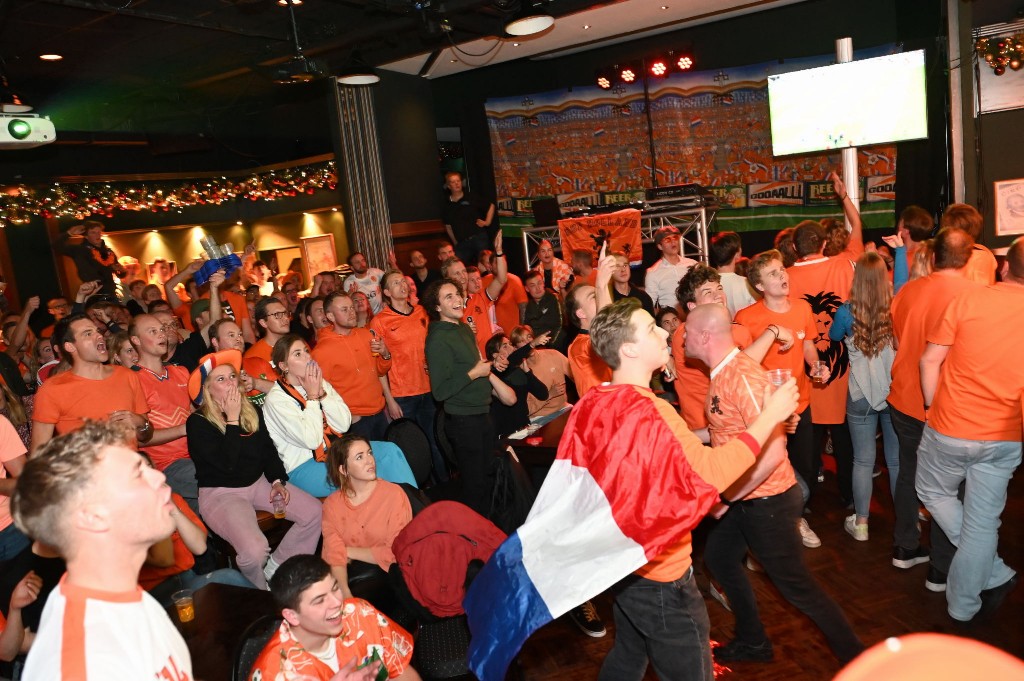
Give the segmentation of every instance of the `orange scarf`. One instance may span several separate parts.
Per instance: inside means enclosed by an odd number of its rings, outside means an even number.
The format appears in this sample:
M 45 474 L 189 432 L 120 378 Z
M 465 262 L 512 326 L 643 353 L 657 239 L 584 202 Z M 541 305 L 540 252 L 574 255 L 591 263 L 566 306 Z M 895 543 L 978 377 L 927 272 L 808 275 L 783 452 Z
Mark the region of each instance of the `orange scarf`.
M 313 451 L 314 459 L 319 462 L 325 462 L 327 449 L 330 445 L 333 439 L 342 435 L 329 426 L 326 415 L 321 408 L 323 431 L 323 439 L 317 448 Z M 294 399 L 305 409 L 306 403 L 306 398 L 285 380 L 281 378 L 278 383 L 286 393 Z

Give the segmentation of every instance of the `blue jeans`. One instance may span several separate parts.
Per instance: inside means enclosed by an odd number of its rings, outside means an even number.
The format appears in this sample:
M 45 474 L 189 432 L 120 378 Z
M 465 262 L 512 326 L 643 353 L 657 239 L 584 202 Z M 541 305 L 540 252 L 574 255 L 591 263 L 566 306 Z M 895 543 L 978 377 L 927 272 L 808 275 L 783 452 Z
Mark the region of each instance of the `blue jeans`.
M 434 475 L 438 482 L 446 482 L 449 478 L 446 462 L 436 443 L 434 424 L 436 413 L 436 404 L 430 392 L 419 395 L 396 397 L 395 400 L 402 410 L 404 416 L 413 420 L 425 433 L 430 444 L 432 467 Z
M 31 540 L 17 528 L 12 521 L 7 527 L 0 531 L 0 563 L 10 560 L 20 553 L 31 544 Z
M 172 491 L 183 497 L 194 513 L 199 514 L 198 497 L 198 484 L 194 464 L 191 458 L 186 457 L 173 462 L 162 471 Z
M 384 440 L 388 423 L 384 409 L 375 414 L 362 416 L 350 426 L 348 433 L 361 435 L 369 440 Z
M 173 606 L 172 596 L 175 592 L 185 589 L 196 591 L 211 583 L 223 584 L 248 588 L 256 588 L 239 571 L 229 568 L 225 568 L 202 574 L 197 574 L 191 569 L 170 577 L 154 587 L 148 592 L 166 608 Z
M 888 407 L 880 411 L 873 410 L 867 399 L 852 400 L 848 395 L 846 412 L 848 425 L 853 446 L 853 459 L 852 488 L 855 511 L 858 517 L 867 518 L 869 514 L 873 483 L 872 475 L 877 453 L 876 434 L 880 423 L 882 431 L 884 454 L 888 470 L 890 491 L 895 497 L 896 482 L 899 471 L 899 442 L 891 420 Z
M 1000 517 L 1007 499 L 1007 485 L 1022 458 L 1022 442 L 962 440 L 943 435 L 925 424 L 918 456 L 917 492 L 928 510 L 957 549 L 949 569 L 946 592 L 948 612 L 955 619 L 965 621 L 971 619 L 981 607 L 980 591 L 1003 585 L 1016 574 L 997 554 Z M 962 481 L 966 482 L 963 502 L 958 499 L 958 488 Z
M 640 681 L 644 676 L 650 660 L 659 679 L 678 681 L 713 681 L 713 667 L 710 648 L 710 623 L 703 599 L 696 585 L 692 568 L 681 578 L 673 582 L 663 583 L 632 575 L 617 584 L 614 607 L 615 641 L 600 670 L 599 681 Z

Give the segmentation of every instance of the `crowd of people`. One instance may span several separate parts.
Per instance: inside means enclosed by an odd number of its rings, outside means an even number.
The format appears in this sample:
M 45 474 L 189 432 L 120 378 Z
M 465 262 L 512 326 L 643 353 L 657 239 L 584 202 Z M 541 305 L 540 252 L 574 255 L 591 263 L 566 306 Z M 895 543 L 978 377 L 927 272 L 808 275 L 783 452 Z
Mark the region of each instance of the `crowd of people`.
M 711 266 L 682 257 L 678 229 L 664 226 L 654 235 L 659 260 L 635 273 L 623 253 L 577 251 L 560 260 L 546 241 L 529 271 L 509 273 L 501 233 L 490 230 L 493 208 L 461 195 L 451 209 L 458 227 L 433 255 L 414 250 L 404 271 L 392 260 L 374 269 L 361 252 L 350 255 L 351 276 L 320 272 L 306 289 L 293 271 L 276 277 L 247 249 L 242 267 L 197 280 L 203 261 L 160 274 L 160 285 L 132 278 L 133 258 L 118 258 L 102 239 L 102 224 L 90 222 L 67 231 L 54 246 L 73 260 L 83 283 L 72 298 L 29 298 L 3 321 L 0 476 L 0 659 L 27 658 L 26 678 L 58 678 L 70 669 L 120 678 L 187 670 L 189 652 L 160 609 L 175 591 L 216 582 L 272 591 L 284 620 L 256 665 L 253 678 L 289 678 L 305 665 L 321 678 L 371 678 L 382 664 L 390 678 L 416 679 L 410 633 L 349 588 L 353 572 L 389 572 L 396 559 L 391 544 L 413 517 L 408 490 L 418 484 L 402 451 L 386 439 L 389 423 L 406 418 L 419 426 L 431 448 L 427 488 L 443 489 L 484 517 L 491 515 L 498 442 L 523 436 L 611 384 L 630 383 L 655 399 L 669 437 L 717 495 L 708 512 L 715 520 L 703 552 L 713 596 L 731 607 L 736 636 L 713 652 L 717 661 L 770 660 L 773 654 L 743 565 L 758 562 L 787 600 L 816 624 L 840 662 L 849 662 L 865 648 L 842 611 L 807 571 L 802 551 L 822 545 L 803 513 L 823 477 L 822 453 L 832 453 L 850 541 L 867 541 L 879 431 L 896 519 L 891 563 L 905 570 L 928 562 L 927 589 L 946 592 L 950 617 L 964 623 L 996 610 L 1019 578 L 999 557 L 997 530 L 1010 478 L 1021 459 L 1023 373 L 1010 341 L 991 330 L 1024 309 L 1024 239 L 1013 242 L 1002 265 L 980 242 L 982 217 L 971 205 L 950 205 L 935 228 L 927 210 L 908 207 L 883 245 L 864 244 L 859 215 L 840 178 L 831 175 L 848 225 L 805 221 L 779 234 L 775 249 L 744 258 L 740 235 L 722 231 L 710 243 Z M 648 658 L 662 678 L 711 678 L 706 611 L 693 583 L 688 533 L 615 590 L 616 639 L 600 678 L 617 679 Z M 606 635 L 590 601 L 573 609 L 569 617 L 588 636 Z M 256 523 L 261 512 L 285 517 L 292 524 L 274 546 Z M 112 660 L 98 651 L 122 636 L 135 654 Z M 210 530 L 234 552 L 233 568 L 215 560 Z M 668 635 L 653 635 L 642 623 L 655 616 L 660 608 Z M 736 459 L 722 469 L 701 442 Z M 680 590 L 652 605 L 647 595 L 670 585 Z M 929 517 L 930 549 L 922 543 L 919 513 Z M 107 622 L 83 643 L 85 619 Z M 344 633 L 359 630 L 368 638 L 352 647 Z M 704 624 L 685 631 L 681 619 Z

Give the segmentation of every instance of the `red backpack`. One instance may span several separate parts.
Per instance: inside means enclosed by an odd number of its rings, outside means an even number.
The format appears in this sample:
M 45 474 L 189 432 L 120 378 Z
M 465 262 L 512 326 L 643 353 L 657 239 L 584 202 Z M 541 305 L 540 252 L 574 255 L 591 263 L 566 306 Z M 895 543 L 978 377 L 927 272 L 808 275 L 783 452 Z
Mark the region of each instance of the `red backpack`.
M 468 566 L 472 560 L 486 561 L 507 536 L 492 523 L 465 505 L 450 501 L 437 501 L 419 512 L 394 540 L 392 548 L 403 577 L 411 595 L 434 615 L 440 617 L 458 616 L 464 613 L 462 605 Z

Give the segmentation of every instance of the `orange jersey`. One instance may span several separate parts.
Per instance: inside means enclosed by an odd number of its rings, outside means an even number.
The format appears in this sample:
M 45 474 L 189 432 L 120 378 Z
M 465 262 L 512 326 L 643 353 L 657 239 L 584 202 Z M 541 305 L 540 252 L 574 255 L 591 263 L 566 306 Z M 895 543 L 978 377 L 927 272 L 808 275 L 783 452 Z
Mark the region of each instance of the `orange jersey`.
M 498 325 L 502 328 L 504 334 L 510 334 L 513 328 L 521 324 L 520 305 L 525 305 L 529 300 L 521 279 L 516 275 L 508 273 L 506 283 L 495 302 L 495 312 Z M 491 274 L 487 274 L 482 281 L 484 291 L 495 277 Z
M 387 305 L 371 320 L 369 327 L 385 344 L 392 356 L 392 363 L 388 376 L 392 397 L 405 397 L 419 395 L 430 392 L 429 376 L 426 369 L 425 344 L 428 321 L 425 311 L 419 306 L 414 306 L 410 314 L 404 314 Z
M 990 285 L 995 283 L 998 264 L 994 254 L 987 248 L 980 244 L 975 244 L 966 268 L 966 275 L 969 280 L 986 285 Z
M 581 332 L 569 346 L 567 356 L 570 369 L 570 375 L 576 386 L 578 395 L 582 398 L 586 392 L 602 383 L 612 381 L 612 370 L 592 349 L 589 333 Z
M 746 326 L 754 337 L 760 336 L 771 323 L 788 328 L 795 334 L 803 332 L 806 339 L 813 339 L 817 333 L 817 326 L 809 304 L 802 300 L 790 300 L 790 311 L 784 313 L 776 312 L 768 309 L 762 300 L 737 312 L 736 321 Z M 811 383 L 804 369 L 804 357 L 801 345 L 802 341 L 798 339 L 790 349 L 782 353 L 777 343 L 772 345 L 762 362 L 767 369 L 789 369 L 796 380 L 799 391 L 799 401 L 797 413 L 802 413 L 811 403 Z
M 813 422 L 819 424 L 837 424 L 845 422 L 849 374 L 849 353 L 844 342 L 830 340 L 828 332 L 833 320 L 835 312 L 842 303 L 848 300 L 853 279 L 855 262 L 848 251 L 837 256 L 800 262 L 787 269 L 790 279 L 790 298 L 804 300 L 810 305 L 815 318 L 817 330 L 813 337 L 819 358 L 827 364 L 831 373 L 830 382 L 811 391 L 810 398 Z
M 685 324 L 681 324 L 671 338 L 673 363 L 676 371 L 675 389 L 680 403 L 680 411 L 683 418 L 693 431 L 709 426 L 705 411 L 705 401 L 710 383 L 708 367 L 698 360 L 686 357 L 684 348 Z M 739 348 L 747 348 L 753 341 L 750 331 L 742 324 L 734 323 L 731 330 L 734 341 Z
M 55 425 L 55 433 L 59 435 L 76 430 L 88 419 L 106 421 L 113 411 L 125 410 L 138 414 L 146 414 L 150 410 L 136 373 L 122 366 L 114 366 L 110 375 L 106 379 L 96 380 L 77 376 L 72 370 L 54 376 L 45 382 L 36 394 L 33 421 Z
M 154 429 L 166 429 L 184 424 L 191 412 L 191 404 L 187 389 L 189 373 L 184 367 L 167 365 L 165 369 L 167 377 L 155 375 L 147 369 L 138 366 L 136 372 L 149 408 L 149 419 Z M 142 447 L 144 452 L 150 457 L 155 468 L 162 471 L 173 462 L 189 457 L 186 437 L 182 437 L 160 445 Z
M 480 291 L 470 296 L 465 304 L 464 319 L 468 325 L 471 321 L 476 330 L 475 335 L 479 351 L 482 357 L 486 356 L 485 346 L 488 340 L 494 335 L 495 311 L 495 303 L 487 296 L 486 289 L 482 287 Z M 504 332 L 507 334 L 511 330 Z
M 761 413 L 764 389 L 770 385 L 764 367 L 742 352 L 736 352 L 728 357 L 711 372 L 710 385 L 705 404 L 712 446 L 722 446 L 744 431 Z M 754 490 L 745 498 L 753 499 L 781 494 L 796 484 L 796 477 L 788 458 L 784 458 L 778 467 Z
M 382 356 L 374 357 L 370 348 L 373 337 L 368 329 L 356 327 L 346 335 L 335 333 L 323 335 L 312 352 L 312 357 L 321 367 L 324 379 L 330 383 L 341 396 L 354 416 L 364 416 L 376 414 L 383 410 L 385 405 L 382 386 L 379 377 L 387 374 L 392 364 L 392 359 L 385 360 Z
M 1022 387 L 1024 383 L 1024 366 L 1019 357 L 1019 341 L 1015 334 L 999 332 L 1000 324 L 1007 322 L 1018 324 L 1024 317 L 1024 286 L 1007 282 L 965 291 L 952 300 L 934 328 L 927 335 L 927 342 L 950 347 L 942 366 L 938 384 L 928 417 L 928 425 L 947 437 L 969 440 L 1022 442 Z
M 890 392 L 887 400 L 893 408 L 920 421 L 925 421 L 924 400 L 921 385 L 919 362 L 926 346 L 928 333 L 933 329 L 952 299 L 965 290 L 980 287 L 957 271 L 945 270 L 908 282 L 894 298 L 891 308 L 894 335 L 898 342 L 898 347 L 892 367 Z

